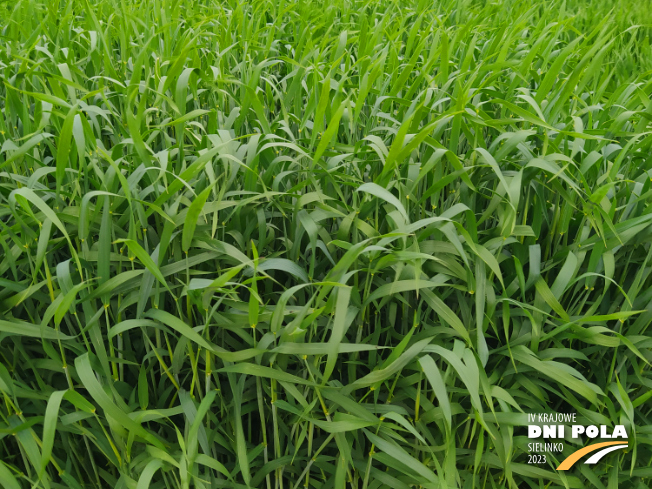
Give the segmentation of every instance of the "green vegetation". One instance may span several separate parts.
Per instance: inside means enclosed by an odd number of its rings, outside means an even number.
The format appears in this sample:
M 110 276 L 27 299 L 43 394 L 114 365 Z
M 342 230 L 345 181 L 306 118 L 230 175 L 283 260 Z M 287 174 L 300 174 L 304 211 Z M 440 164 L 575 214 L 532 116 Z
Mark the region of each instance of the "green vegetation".
M 358 2 L 198 0 L 21 0 L 0 6 L 0 482 L 5 488 L 359 488 L 648 488 L 652 477 L 652 152 L 650 2 L 420 0 Z M 583 424 L 625 424 L 631 445 L 593 466 L 578 464 L 569 472 L 556 472 L 558 463 L 588 440 L 566 440 L 564 454 L 549 454 L 544 465 L 527 464 L 527 413 L 575 411 Z

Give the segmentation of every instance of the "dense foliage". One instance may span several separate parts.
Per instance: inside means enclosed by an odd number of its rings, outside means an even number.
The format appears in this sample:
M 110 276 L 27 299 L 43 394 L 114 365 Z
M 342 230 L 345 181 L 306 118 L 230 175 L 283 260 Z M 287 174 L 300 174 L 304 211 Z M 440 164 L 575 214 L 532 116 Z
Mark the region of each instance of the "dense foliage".
M 196 0 L 24 0 L 0 6 L 0 484 L 7 488 L 341 488 L 647 488 L 652 475 L 652 245 L 652 97 L 649 2 L 436 1 Z M 626 425 L 630 445 L 594 466 L 579 464 L 567 473 L 554 470 L 562 459 L 585 442 L 570 439 L 542 465 L 527 464 L 527 413 L 574 411 L 585 424 Z

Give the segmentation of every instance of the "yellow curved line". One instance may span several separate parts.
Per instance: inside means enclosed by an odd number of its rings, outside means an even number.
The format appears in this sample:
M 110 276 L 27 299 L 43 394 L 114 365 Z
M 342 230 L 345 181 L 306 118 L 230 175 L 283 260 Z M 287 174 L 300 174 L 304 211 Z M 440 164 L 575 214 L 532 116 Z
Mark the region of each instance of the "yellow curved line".
M 615 441 L 613 442 L 604 442 L 591 445 L 578 450 L 566 458 L 557 468 L 557 470 L 568 470 L 582 457 L 587 454 L 604 447 L 621 444 L 626 446 L 627 442 L 621 441 Z

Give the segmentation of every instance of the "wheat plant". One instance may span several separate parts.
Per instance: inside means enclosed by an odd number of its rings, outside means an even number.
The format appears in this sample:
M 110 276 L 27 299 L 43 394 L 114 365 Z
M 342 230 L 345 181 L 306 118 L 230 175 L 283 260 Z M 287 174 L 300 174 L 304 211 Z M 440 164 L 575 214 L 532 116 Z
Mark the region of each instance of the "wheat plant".
M 359 0 L 17 0 L 0 6 L 0 485 L 5 488 L 236 489 L 581 488 L 648 488 L 652 479 L 652 123 L 651 9 L 649 0 L 622 2 L 581 1 Z M 575 439 L 541 465 L 527 464 L 527 413 L 574 412 L 587 424 L 625 425 L 630 446 L 594 466 L 579 464 L 567 473 L 554 470 L 562 459 L 580 446 Z

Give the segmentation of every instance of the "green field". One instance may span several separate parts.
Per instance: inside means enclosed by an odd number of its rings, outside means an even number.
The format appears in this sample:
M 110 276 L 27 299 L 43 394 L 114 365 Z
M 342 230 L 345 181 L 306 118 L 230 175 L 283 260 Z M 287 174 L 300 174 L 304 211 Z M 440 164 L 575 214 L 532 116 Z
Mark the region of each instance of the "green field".
M 7 489 L 50 488 L 470 489 L 649 488 L 652 480 L 652 143 L 652 1 L 488 1 L 146 0 L 20 0 L 0 3 L 0 485 Z M 630 444 L 594 465 L 578 463 L 569 471 L 556 471 L 561 460 L 593 440 L 566 438 L 563 453 L 548 453 L 545 463 L 528 464 L 528 413 L 576 413 L 581 424 L 624 425 Z

